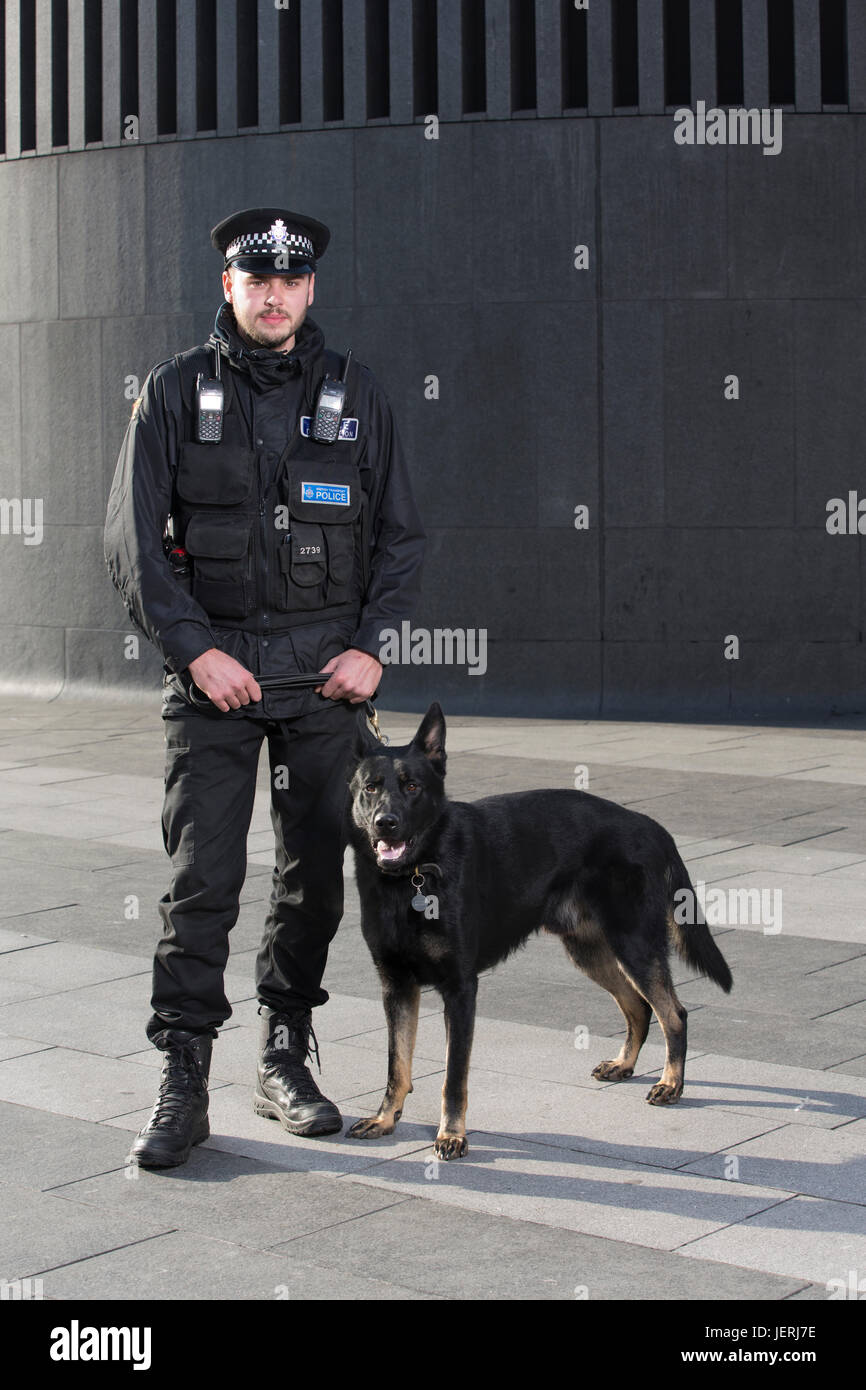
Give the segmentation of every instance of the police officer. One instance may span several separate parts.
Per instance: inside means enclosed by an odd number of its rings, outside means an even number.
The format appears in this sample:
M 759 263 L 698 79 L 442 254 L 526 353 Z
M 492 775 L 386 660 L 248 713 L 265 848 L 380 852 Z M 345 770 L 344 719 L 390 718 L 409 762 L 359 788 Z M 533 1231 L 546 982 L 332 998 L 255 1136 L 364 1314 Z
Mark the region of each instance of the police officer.
M 237 920 L 261 743 L 268 741 L 276 863 L 255 977 L 262 1029 L 254 1109 L 301 1136 L 334 1133 L 343 1125 L 337 1106 L 321 1094 L 305 1061 L 317 1053 L 310 1011 L 329 998 L 321 983 L 329 948 L 343 911 L 345 768 L 361 704 L 378 688 L 380 631 L 407 619 L 417 598 L 424 541 L 395 424 L 386 398 L 369 369 L 325 348 L 322 331 L 306 313 L 313 303 L 316 268 L 331 235 L 323 223 L 284 209 L 256 208 L 233 214 L 212 230 L 212 243 L 224 255 L 223 298 L 209 342 L 159 364 L 149 373 L 125 435 L 110 493 L 105 530 L 105 561 L 133 621 L 159 649 L 164 659 L 163 706 L 166 752 L 163 838 L 172 866 L 170 886 L 158 903 L 164 932 L 156 950 L 148 1038 L 165 1053 L 158 1101 L 130 1154 L 144 1167 L 176 1166 L 209 1134 L 207 1084 L 213 1039 L 231 1012 L 222 984 L 231 928 Z M 337 437 L 316 406 L 330 398 L 325 380 L 346 377 Z M 322 673 L 313 686 L 291 687 L 301 673 Z

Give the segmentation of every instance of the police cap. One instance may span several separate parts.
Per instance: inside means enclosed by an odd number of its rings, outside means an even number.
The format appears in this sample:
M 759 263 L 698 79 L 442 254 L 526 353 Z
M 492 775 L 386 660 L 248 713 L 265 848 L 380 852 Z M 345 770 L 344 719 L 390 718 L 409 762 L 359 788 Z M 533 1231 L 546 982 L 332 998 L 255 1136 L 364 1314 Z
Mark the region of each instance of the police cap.
M 323 255 L 330 239 L 330 230 L 318 220 L 279 208 L 254 208 L 233 213 L 212 229 L 211 236 L 212 245 L 224 255 L 226 268 L 233 265 L 244 271 L 265 275 L 309 273 L 315 271 L 317 259 Z

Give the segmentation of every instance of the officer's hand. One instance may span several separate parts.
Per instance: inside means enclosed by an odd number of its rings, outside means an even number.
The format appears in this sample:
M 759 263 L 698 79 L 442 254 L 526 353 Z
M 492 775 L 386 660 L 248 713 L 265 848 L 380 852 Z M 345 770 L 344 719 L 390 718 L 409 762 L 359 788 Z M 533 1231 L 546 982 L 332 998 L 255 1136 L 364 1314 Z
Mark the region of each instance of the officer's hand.
M 233 658 L 218 648 L 214 647 L 206 651 L 190 663 L 188 669 L 195 683 L 210 699 L 223 713 L 262 699 L 262 692 L 252 672 Z
M 322 669 L 324 673 L 330 673 L 331 677 L 323 687 L 317 687 L 324 697 L 336 700 L 347 699 L 352 703 L 361 703 L 372 695 L 380 683 L 383 668 L 379 660 L 364 652 L 350 648 L 330 660 Z

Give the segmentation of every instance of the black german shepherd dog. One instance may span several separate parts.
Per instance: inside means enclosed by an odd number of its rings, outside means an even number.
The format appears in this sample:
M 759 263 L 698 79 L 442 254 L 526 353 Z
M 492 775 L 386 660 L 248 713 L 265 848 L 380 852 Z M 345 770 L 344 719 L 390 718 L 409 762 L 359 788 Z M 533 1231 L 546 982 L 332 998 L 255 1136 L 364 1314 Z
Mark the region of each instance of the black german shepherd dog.
M 683 1091 L 687 1015 L 674 990 L 667 960 L 670 945 L 693 968 L 729 992 L 732 975 L 702 918 L 687 871 L 670 834 L 650 817 L 578 790 L 539 790 L 490 796 L 471 803 L 451 802 L 445 797 L 445 722 L 439 704 L 433 703 L 410 744 L 396 748 L 373 743 L 360 719 L 351 784 L 351 842 L 354 848 L 364 936 L 381 979 L 389 1038 L 388 1083 L 377 1114 L 356 1122 L 348 1134 L 372 1139 L 393 1132 L 409 1091 L 421 985 L 434 985 L 444 999 L 447 1046 L 441 1120 L 434 1147 L 437 1157 L 451 1159 L 467 1153 L 465 1121 L 478 974 L 508 956 L 541 927 L 559 937 L 573 962 L 612 994 L 626 1019 L 627 1035 L 618 1056 L 595 1067 L 593 1077 L 613 1082 L 632 1076 L 654 1010 L 666 1039 L 666 1067 L 645 1098 L 654 1105 L 674 1103 Z M 676 891 L 690 892 L 694 925 L 681 925 L 674 916 Z

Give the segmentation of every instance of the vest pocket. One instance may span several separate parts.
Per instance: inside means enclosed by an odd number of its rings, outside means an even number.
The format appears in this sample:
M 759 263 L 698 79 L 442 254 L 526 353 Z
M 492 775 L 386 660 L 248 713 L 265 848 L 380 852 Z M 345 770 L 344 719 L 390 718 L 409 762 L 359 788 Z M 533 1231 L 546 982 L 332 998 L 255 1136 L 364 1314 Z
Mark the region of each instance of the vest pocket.
M 312 611 L 350 602 L 355 594 L 356 524 L 361 508 L 360 474 L 355 464 L 336 460 L 332 455 L 293 461 L 288 470 L 290 529 L 280 548 L 280 567 L 283 578 L 283 611 Z
M 219 505 L 238 505 L 248 498 L 253 482 L 254 452 L 237 444 L 202 444 L 195 442 L 186 442 L 181 446 L 177 472 L 176 487 L 179 496 L 189 503 Z
M 253 600 L 250 558 L 250 544 L 253 519 L 247 516 L 219 516 L 209 513 L 194 515 L 189 519 L 186 530 L 185 548 L 193 560 L 193 595 L 211 617 L 243 618 L 250 613 Z

